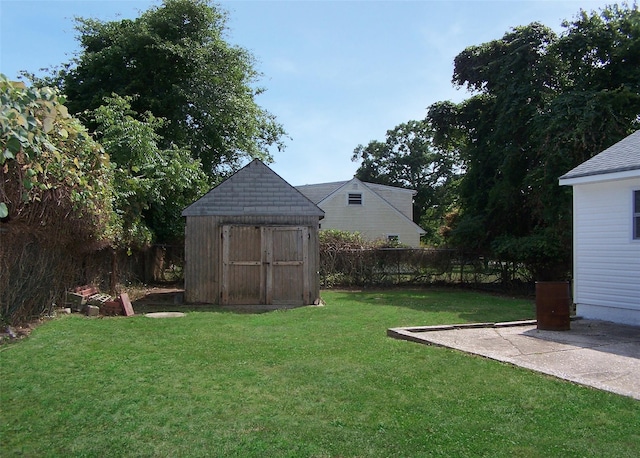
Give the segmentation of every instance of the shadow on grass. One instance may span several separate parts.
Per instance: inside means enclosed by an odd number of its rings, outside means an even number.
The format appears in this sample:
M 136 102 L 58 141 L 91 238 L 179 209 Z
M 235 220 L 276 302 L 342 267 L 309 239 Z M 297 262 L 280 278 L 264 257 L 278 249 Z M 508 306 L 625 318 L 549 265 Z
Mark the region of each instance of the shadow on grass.
M 353 302 L 369 306 L 389 306 L 402 307 L 422 312 L 431 313 L 455 314 L 463 322 L 491 322 L 530 319 L 535 317 L 535 307 L 532 298 L 508 296 L 457 288 L 397 288 L 350 290 L 340 289 L 323 291 L 323 296 L 331 298 L 328 305 L 336 301 Z M 188 312 L 192 311 L 242 314 L 257 314 L 280 310 L 297 308 L 301 306 L 265 305 L 238 305 L 184 304 L 184 288 L 153 288 L 141 297 L 132 302 L 136 314 L 156 312 Z
M 258 314 L 278 310 L 297 308 L 299 306 L 275 305 L 224 305 L 226 306 L 211 304 L 184 304 L 184 289 L 172 288 L 171 289 L 155 291 L 146 294 L 142 297 L 132 302 L 132 305 L 136 314 L 141 314 L 159 312 L 210 312 L 225 313 L 248 314 Z
M 444 288 L 392 288 L 388 289 L 354 290 L 339 290 L 327 291 L 331 296 L 331 300 L 346 300 L 370 306 L 389 306 L 402 307 L 431 314 L 437 313 L 448 314 L 454 314 L 460 318 L 460 322 L 498 322 L 531 319 L 535 318 L 535 306 L 533 298 L 525 297 L 514 297 L 510 296 L 464 289 Z

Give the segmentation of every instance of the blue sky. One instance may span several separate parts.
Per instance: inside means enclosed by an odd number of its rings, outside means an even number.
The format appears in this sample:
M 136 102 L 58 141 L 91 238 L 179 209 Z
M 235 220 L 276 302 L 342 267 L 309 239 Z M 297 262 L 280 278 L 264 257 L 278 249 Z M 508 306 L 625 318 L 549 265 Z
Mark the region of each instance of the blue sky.
M 349 180 L 359 165 L 350 160 L 354 149 L 373 140 L 384 140 L 386 131 L 408 120 L 424 118 L 428 105 L 441 100 L 461 101 L 469 95 L 464 89 L 456 89 L 451 83 L 454 57 L 467 47 L 500 38 L 513 27 L 538 21 L 560 32 L 562 20 L 574 17 L 580 9 L 597 10 L 614 1 L 585 0 L 579 1 L 482 1 L 222 1 L 217 3 L 229 12 L 227 41 L 247 49 L 255 56 L 257 69 L 264 75 L 259 85 L 268 90 L 258 98 L 258 103 L 276 116 L 290 135 L 285 152 L 274 151 L 272 169 L 293 185 Z M 54 66 L 69 61 L 78 49 L 73 17 L 84 17 L 110 21 L 134 17 L 161 1 L 133 0 L 0 0 L 0 71 L 14 80 L 21 69 L 39 74 L 39 68 Z

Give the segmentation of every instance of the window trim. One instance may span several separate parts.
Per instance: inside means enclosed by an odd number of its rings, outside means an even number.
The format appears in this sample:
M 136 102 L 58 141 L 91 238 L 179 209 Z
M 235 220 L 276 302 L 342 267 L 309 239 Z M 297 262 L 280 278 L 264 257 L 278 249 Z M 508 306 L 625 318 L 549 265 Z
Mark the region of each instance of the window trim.
M 632 226 L 631 230 L 632 240 L 635 241 L 640 241 L 640 189 L 632 189 L 631 208 L 631 222 Z

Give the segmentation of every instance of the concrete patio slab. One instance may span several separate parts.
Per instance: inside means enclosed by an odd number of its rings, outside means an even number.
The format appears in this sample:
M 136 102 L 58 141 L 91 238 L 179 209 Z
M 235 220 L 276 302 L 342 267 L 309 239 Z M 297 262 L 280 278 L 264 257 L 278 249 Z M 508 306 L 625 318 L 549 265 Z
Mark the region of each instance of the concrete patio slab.
M 552 331 L 538 330 L 534 321 L 527 321 L 508 323 L 491 323 L 417 327 L 392 328 L 387 331 L 387 336 L 429 345 L 442 346 L 516 365 L 581 384 L 627 396 L 640 400 L 640 327 L 628 326 L 602 321 L 577 319 L 571 322 L 571 329 L 567 331 Z

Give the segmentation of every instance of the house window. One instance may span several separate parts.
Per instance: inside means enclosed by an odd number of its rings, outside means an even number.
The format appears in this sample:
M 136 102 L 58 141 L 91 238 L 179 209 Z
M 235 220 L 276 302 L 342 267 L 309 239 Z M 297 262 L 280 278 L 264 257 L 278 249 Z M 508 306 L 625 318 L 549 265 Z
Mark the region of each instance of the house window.
M 362 205 L 362 193 L 349 193 L 348 196 L 348 205 Z
M 633 238 L 636 240 L 640 240 L 640 190 L 634 190 L 633 193 L 634 208 L 633 209 Z
M 388 234 L 387 237 L 387 241 L 392 244 L 397 244 L 399 241 L 399 235 L 395 234 Z

